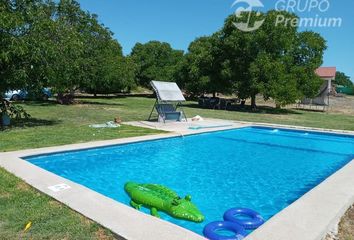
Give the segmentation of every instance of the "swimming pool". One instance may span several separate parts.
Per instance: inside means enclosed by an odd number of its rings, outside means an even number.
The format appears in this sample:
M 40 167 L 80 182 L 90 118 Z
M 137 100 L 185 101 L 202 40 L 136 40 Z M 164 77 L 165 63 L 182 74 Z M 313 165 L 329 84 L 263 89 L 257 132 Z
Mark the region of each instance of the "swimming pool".
M 205 221 L 199 224 L 173 219 L 162 213 L 162 218 L 200 234 L 205 224 L 217 220 L 221 220 L 224 212 L 231 207 L 247 207 L 257 210 L 266 220 L 271 217 L 296 200 L 354 158 L 354 137 L 321 133 L 254 127 L 200 134 L 191 136 L 165 139 L 76 151 L 29 157 L 25 159 L 49 171 L 76 182 L 107 196 L 128 205 L 130 200 L 124 191 L 123 186 L 128 181 L 163 184 L 175 190 L 182 196 L 191 194 L 194 202 L 205 215 Z

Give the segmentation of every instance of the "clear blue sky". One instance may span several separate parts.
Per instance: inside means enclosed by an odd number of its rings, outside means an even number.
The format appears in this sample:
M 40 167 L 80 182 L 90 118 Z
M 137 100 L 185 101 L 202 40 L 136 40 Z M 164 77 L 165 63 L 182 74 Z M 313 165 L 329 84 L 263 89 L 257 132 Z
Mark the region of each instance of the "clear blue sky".
M 165 41 L 171 44 L 173 48 L 178 49 L 187 50 L 189 43 L 197 37 L 210 34 L 221 28 L 224 20 L 228 15 L 233 13 L 237 9 L 231 7 L 234 0 L 153 0 L 146 1 L 141 0 L 79 0 L 82 8 L 91 12 L 99 15 L 99 19 L 105 26 L 109 27 L 122 46 L 125 54 L 129 54 L 136 42 L 144 43 L 151 40 Z M 350 0 L 327 0 L 330 4 L 329 9 L 323 13 L 316 9 L 306 14 L 296 11 L 297 15 L 305 17 L 316 17 L 316 13 L 319 17 L 338 17 L 342 18 L 342 26 L 339 28 L 309 28 L 309 29 L 320 33 L 327 41 L 328 48 L 325 54 L 323 66 L 336 66 L 338 70 L 343 71 L 354 80 L 354 66 L 353 62 L 354 46 L 354 1 Z M 277 0 L 261 0 L 265 6 L 263 11 L 274 8 Z M 310 0 L 296 0 L 302 9 Z M 324 0 L 317 0 L 320 2 Z

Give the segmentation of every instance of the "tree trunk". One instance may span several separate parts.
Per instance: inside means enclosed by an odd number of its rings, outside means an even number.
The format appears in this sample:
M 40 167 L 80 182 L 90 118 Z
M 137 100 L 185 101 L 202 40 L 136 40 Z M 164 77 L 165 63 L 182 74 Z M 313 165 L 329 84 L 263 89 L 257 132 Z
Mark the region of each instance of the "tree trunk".
M 216 96 L 216 92 L 213 92 L 213 98 L 217 97 Z
M 66 94 L 62 92 L 60 92 L 59 94 L 58 92 L 57 98 L 57 102 L 62 105 L 69 105 L 74 103 L 74 95 L 69 93 L 70 94 Z
M 59 104 L 63 104 L 63 93 L 61 92 L 60 91 L 57 95 L 57 101 Z
M 245 106 L 246 102 L 246 100 L 241 100 L 241 104 L 240 104 L 242 108 Z
M 256 110 L 257 109 L 256 102 L 256 95 L 252 95 L 251 98 L 251 106 L 252 110 Z

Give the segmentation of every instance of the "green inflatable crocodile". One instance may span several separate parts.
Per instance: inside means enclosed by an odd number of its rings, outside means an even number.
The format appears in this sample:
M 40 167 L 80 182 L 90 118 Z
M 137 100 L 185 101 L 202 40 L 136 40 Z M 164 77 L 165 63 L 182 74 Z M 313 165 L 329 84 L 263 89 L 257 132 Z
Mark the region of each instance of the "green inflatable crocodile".
M 204 217 L 194 204 L 191 201 L 191 197 L 192 196 L 188 195 L 183 199 L 178 196 L 176 192 L 173 191 L 164 186 L 155 184 L 139 184 L 132 182 L 127 182 L 124 188 L 127 194 L 130 196 L 131 200 L 130 205 L 136 209 L 140 209 L 142 205 L 143 206 L 150 209 L 151 215 L 159 217 L 158 211 L 162 211 L 166 213 L 175 218 L 186 220 L 194 222 L 204 222 Z

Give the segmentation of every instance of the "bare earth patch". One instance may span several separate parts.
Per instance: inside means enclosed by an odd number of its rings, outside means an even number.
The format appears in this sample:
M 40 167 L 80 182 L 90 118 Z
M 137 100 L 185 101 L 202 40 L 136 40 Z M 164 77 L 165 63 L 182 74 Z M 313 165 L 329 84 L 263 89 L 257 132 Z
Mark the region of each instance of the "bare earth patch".
M 338 95 L 340 96 L 331 96 L 330 99 L 330 105 L 327 111 L 327 112 L 332 113 L 342 114 L 349 115 L 354 115 L 354 96 L 342 95 Z M 257 99 L 257 106 L 261 106 L 274 107 L 276 106 L 274 101 L 272 100 L 264 101 L 262 97 L 263 96 L 258 96 Z M 320 111 L 324 108 L 320 106 L 316 107 L 313 106 L 309 109 L 316 110 Z M 296 104 L 292 105 L 288 105 L 285 109 L 296 109 Z M 247 100 L 247 104 L 250 104 L 250 100 Z M 308 107 L 304 108 L 308 109 Z
M 107 235 L 106 231 L 102 230 L 104 229 L 100 229 L 96 231 L 96 235 L 97 239 L 104 240 L 112 240 L 112 237 Z
M 339 230 L 338 239 L 341 240 L 354 240 L 354 204 L 347 212 L 345 215 L 342 219 L 339 225 Z
M 50 206 L 54 208 L 62 208 L 62 204 L 57 201 L 53 200 L 49 201 Z
M 28 191 L 32 188 L 26 183 L 21 181 L 22 182 L 18 182 L 17 186 L 16 186 L 18 190 L 24 191 Z
M 82 223 L 83 224 L 87 226 L 91 226 L 89 225 L 93 224 L 93 221 L 81 215 L 80 218 L 80 219 Z
M 330 110 L 328 111 L 335 113 L 340 113 L 344 114 L 353 115 L 354 113 L 354 96 L 342 96 L 340 97 L 331 97 L 330 100 Z
M 0 200 L 2 198 L 6 198 L 6 199 L 10 198 L 11 194 L 6 192 L 4 193 L 0 193 Z M 1 227 L 1 223 L 0 221 L 0 225 Z
M 354 204 L 346 213 L 341 220 L 338 227 L 338 234 L 328 233 L 326 237 L 322 240 L 354 240 Z

